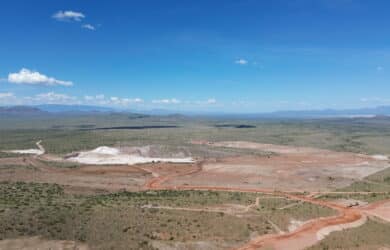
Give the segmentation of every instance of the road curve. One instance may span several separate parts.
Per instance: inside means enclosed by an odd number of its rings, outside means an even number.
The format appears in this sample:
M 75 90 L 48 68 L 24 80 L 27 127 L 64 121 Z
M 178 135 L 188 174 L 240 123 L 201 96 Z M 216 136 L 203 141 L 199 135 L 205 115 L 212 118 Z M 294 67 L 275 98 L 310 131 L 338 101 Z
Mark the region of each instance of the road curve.
M 355 224 L 365 216 L 363 212 L 357 209 L 351 208 L 347 208 L 329 201 L 324 201 L 313 198 L 313 194 L 305 195 L 299 195 L 288 192 L 283 192 L 267 189 L 245 188 L 220 187 L 210 186 L 191 186 L 187 185 L 183 186 L 174 186 L 162 185 L 172 179 L 179 176 L 194 174 L 202 170 L 201 164 L 199 162 L 196 169 L 193 169 L 184 173 L 161 176 L 157 176 L 146 182 L 144 186 L 144 190 L 199 190 L 240 192 L 257 193 L 269 194 L 283 196 L 289 199 L 307 202 L 312 204 L 330 208 L 338 211 L 338 215 L 314 219 L 307 222 L 293 232 L 282 234 L 270 234 L 257 237 L 253 239 L 237 249 L 240 250 L 246 250 L 259 249 L 263 247 L 272 247 L 275 249 L 289 249 L 296 250 L 305 248 L 315 244 L 320 240 L 317 236 L 317 232 L 321 230 L 325 230 L 329 227 L 340 225 L 338 228 L 345 226 L 346 227 L 358 226 L 361 224 Z

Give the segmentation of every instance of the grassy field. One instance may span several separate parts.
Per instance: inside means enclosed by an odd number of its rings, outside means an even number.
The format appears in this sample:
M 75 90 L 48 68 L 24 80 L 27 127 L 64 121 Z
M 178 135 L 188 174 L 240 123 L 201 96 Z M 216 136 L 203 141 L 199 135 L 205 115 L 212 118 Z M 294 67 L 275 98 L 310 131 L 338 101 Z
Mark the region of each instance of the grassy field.
M 307 249 L 308 250 L 324 250 L 337 249 L 350 250 L 354 249 L 363 250 L 367 250 L 388 249 L 390 246 L 390 223 L 383 223 L 371 220 L 370 220 L 362 226 L 356 228 L 345 230 L 340 232 L 336 232 L 332 233 L 318 244 Z
M 337 191 L 352 191 L 357 192 L 355 191 L 372 192 L 388 192 L 390 195 L 390 168 L 381 171 L 367 177 L 360 181 L 357 181 L 350 185 L 350 186 L 343 188 Z
M 306 204 L 301 204 L 290 209 L 280 210 L 279 208 L 295 202 L 277 198 L 273 198 L 265 195 L 227 192 L 187 191 L 172 191 L 124 192 L 102 195 L 82 195 L 66 194 L 61 186 L 53 184 L 21 183 L 0 183 L 0 239 L 40 235 L 48 239 L 67 240 L 73 240 L 85 242 L 95 249 L 146 249 L 153 248 L 153 243 L 160 242 L 167 244 L 174 242 L 203 241 L 210 242 L 214 244 L 234 246 L 248 240 L 250 235 L 274 232 L 275 228 L 270 224 L 270 220 L 284 229 L 292 218 L 299 220 L 309 219 L 314 217 L 330 215 L 334 211 Z M 260 206 L 247 212 L 243 212 L 246 216 L 238 217 L 233 214 L 221 211 L 194 211 L 182 209 L 166 209 L 165 206 L 176 208 L 210 208 L 232 204 L 246 206 L 254 203 L 257 196 L 261 198 Z
M 336 190 L 342 192 L 375 192 L 371 194 L 329 194 L 323 195 L 318 198 L 327 200 L 346 199 L 351 199 L 364 201 L 369 202 L 373 202 L 386 199 L 390 199 L 390 168 L 386 169 L 378 172 L 365 178 L 361 181 L 357 181 L 346 187 Z
M 40 235 L 47 239 L 84 241 L 94 249 L 152 249 L 156 247 L 173 246 L 178 243 L 203 242 L 219 248 L 228 248 L 239 245 L 248 240 L 251 236 L 287 230 L 291 220 L 304 221 L 315 217 L 332 215 L 335 211 L 309 204 L 258 194 L 250 194 L 226 192 L 176 191 L 122 192 L 109 194 L 87 195 L 65 193 L 62 186 L 50 184 L 24 183 L 0 183 L 0 239 Z M 0 150 L 36 148 L 35 142 L 41 140 L 48 153 L 64 155 L 75 151 L 88 150 L 101 146 L 137 146 L 156 145 L 163 155 L 180 151 L 195 157 L 218 157 L 251 154 L 266 156 L 270 152 L 258 152 L 248 149 L 219 148 L 191 144 L 191 140 L 225 141 L 236 140 L 278 144 L 316 147 L 340 151 L 390 155 L 390 119 L 385 118 L 365 119 L 299 120 L 237 120 L 203 119 L 176 117 L 136 117 L 123 114 L 32 118 L 25 119 L 0 117 Z M 334 194 L 320 197 L 324 199 L 351 198 L 370 202 L 390 198 L 390 168 L 344 188 L 339 191 L 368 191 L 387 192 L 384 194 L 354 195 L 344 195 Z M 375 247 L 374 242 L 365 240 L 361 235 L 371 230 L 388 232 L 388 225 L 370 221 L 366 226 L 332 235 L 314 249 L 333 249 L 343 243 L 341 239 L 352 239 L 363 249 L 369 249 L 360 246 Z M 94 130 L 98 128 L 117 127 L 119 126 L 176 126 L 176 128 Z M 58 168 L 78 168 L 79 164 L 53 163 L 49 165 Z M 261 204 L 242 213 L 244 208 L 254 203 L 258 196 Z M 382 233 L 377 233 L 378 244 L 389 244 L 383 240 Z M 0 152 L 0 158 L 11 157 L 16 155 Z M 347 241 L 346 249 L 352 249 L 355 245 Z M 10 168 L 15 167 L 6 165 L 0 168 Z M 211 211 L 213 207 L 220 210 Z
M 40 118 L 0 118 L 0 150 L 27 148 L 35 147 L 34 143 L 38 140 L 42 139 L 48 152 L 64 154 L 74 151 L 94 148 L 103 145 L 130 145 L 135 146 L 151 144 L 160 145 L 183 146 L 193 150 L 197 149 L 188 143 L 192 140 L 208 140 L 212 141 L 233 140 L 244 140 L 267 143 L 304 146 L 310 146 L 341 151 L 347 151 L 372 154 L 390 154 L 390 119 L 384 118 L 363 119 L 305 120 L 228 120 L 202 119 L 175 117 L 160 117 L 136 118 L 123 114 L 75 116 Z M 93 130 L 93 128 L 124 126 L 159 126 L 161 125 L 177 126 L 177 128 L 111 130 Z M 252 126 L 239 128 L 231 127 L 232 124 L 243 124 Z M 220 126 L 227 123 L 229 126 Z

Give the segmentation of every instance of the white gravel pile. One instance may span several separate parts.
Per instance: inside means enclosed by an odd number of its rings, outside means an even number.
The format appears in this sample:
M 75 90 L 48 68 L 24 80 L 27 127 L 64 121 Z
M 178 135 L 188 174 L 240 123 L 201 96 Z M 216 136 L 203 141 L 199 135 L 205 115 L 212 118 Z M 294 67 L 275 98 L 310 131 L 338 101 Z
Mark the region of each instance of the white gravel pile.
M 372 158 L 376 160 L 389 160 L 389 157 L 385 155 L 372 155 Z
M 85 164 L 107 165 L 114 164 L 124 164 L 131 165 L 143 163 L 163 162 L 180 163 L 191 163 L 195 161 L 191 157 L 181 158 L 162 158 L 139 156 L 141 155 L 124 153 L 120 149 L 104 146 L 102 146 L 90 151 L 80 152 L 77 156 L 71 157 L 66 160 L 70 161 Z
M 24 154 L 41 155 L 45 152 L 39 149 L 26 149 L 24 150 L 12 150 L 2 151 L 7 153 Z

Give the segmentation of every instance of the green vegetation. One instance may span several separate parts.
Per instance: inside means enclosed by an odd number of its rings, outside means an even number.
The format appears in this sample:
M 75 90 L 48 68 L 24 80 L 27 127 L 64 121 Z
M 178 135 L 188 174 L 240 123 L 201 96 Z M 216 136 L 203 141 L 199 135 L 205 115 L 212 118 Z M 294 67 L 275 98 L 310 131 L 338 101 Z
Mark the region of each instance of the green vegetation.
M 263 120 L 237 121 L 187 118 L 179 117 L 152 117 L 130 118 L 125 114 L 101 114 L 103 115 L 33 117 L 27 118 L 5 117 L 0 118 L 0 150 L 31 148 L 35 147 L 35 142 L 42 139 L 45 147 L 49 153 L 67 154 L 73 151 L 91 149 L 103 145 L 127 145 L 131 146 L 152 145 L 168 145 L 174 147 L 185 147 L 196 155 L 198 153 L 206 153 L 198 146 L 189 144 L 191 140 L 207 140 L 211 141 L 244 140 L 257 142 L 290 145 L 309 146 L 334 150 L 373 154 L 385 154 L 390 155 L 390 119 L 386 118 L 360 119 L 345 119 L 293 120 Z M 178 128 L 147 129 L 137 130 L 128 129 L 120 130 L 91 130 L 95 128 L 117 126 L 178 126 Z M 250 126 L 241 128 L 229 127 L 215 127 L 217 124 L 234 124 L 238 123 Z M 226 153 L 224 149 L 219 149 L 215 154 Z M 1 153 L 0 158 L 5 156 Z
M 337 191 L 344 191 L 365 192 L 388 192 L 390 196 L 390 168 L 386 169 L 378 172 L 363 179 L 364 180 L 354 182 L 350 186 L 343 188 Z
M 123 192 L 101 195 L 83 195 L 67 194 L 61 186 L 54 184 L 22 183 L 14 183 L 5 182 L 0 184 L 0 239 L 40 235 L 48 239 L 65 240 L 75 240 L 85 242 L 95 249 L 145 249 L 152 248 L 153 241 L 162 241 L 167 242 L 206 241 L 222 244 L 236 245 L 248 240 L 251 233 L 262 234 L 270 233 L 275 231 L 269 220 L 285 229 L 292 218 L 300 220 L 321 216 L 330 215 L 333 211 L 308 204 L 299 204 L 292 209 L 277 209 L 296 202 L 280 198 L 276 198 L 260 194 L 255 194 L 227 192 L 189 191 L 167 191 Z M 207 211 L 212 208 L 222 209 L 227 206 L 239 207 L 238 213 L 247 215 L 239 217 L 234 214 L 221 211 Z M 255 202 L 256 197 L 260 197 L 260 206 L 245 212 L 245 207 Z M 203 210 L 192 210 L 195 208 L 203 208 Z
M 390 192 L 381 194 L 383 193 L 376 194 L 378 193 L 366 194 L 341 194 L 343 193 L 337 194 L 328 194 L 320 196 L 319 199 L 329 200 L 346 199 L 350 199 L 363 201 L 371 203 L 374 202 L 387 199 L 390 199 Z
M 307 249 L 309 250 L 320 250 L 341 249 L 345 250 L 350 249 L 372 250 L 383 249 L 387 249 L 390 245 L 390 223 L 382 223 L 370 220 L 362 226 L 355 228 L 346 230 L 339 232 L 333 232 L 327 237 L 319 243 Z
M 388 168 L 369 176 L 360 181 L 357 181 L 346 187 L 336 190 L 342 192 L 374 192 L 369 194 L 349 193 L 351 194 L 336 193 L 323 195 L 318 198 L 328 200 L 347 199 L 351 199 L 365 201 L 370 203 L 373 202 L 386 199 L 390 199 L 390 168 Z

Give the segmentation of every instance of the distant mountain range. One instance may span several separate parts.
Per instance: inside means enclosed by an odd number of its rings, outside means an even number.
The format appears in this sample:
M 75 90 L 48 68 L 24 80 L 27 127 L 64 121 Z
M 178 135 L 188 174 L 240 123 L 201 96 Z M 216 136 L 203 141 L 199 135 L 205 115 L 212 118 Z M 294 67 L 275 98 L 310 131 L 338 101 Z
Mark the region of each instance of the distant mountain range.
M 11 106 L 9 107 L 0 107 L 0 115 L 42 115 L 48 113 L 36 107 L 24 106 Z
M 45 104 L 41 105 L 33 106 L 43 111 L 49 112 L 52 113 L 73 112 L 89 112 L 87 113 L 96 112 L 112 112 L 117 111 L 113 108 L 97 106 L 83 105 L 69 105 L 49 104 Z
M 89 113 L 108 113 L 115 112 L 115 109 L 104 107 L 95 106 L 79 105 L 66 105 L 48 104 L 43 105 L 29 106 L 8 106 L 0 107 L 0 115 L 13 115 L 36 116 L 41 115 L 60 114 L 58 113 L 65 114 Z
M 239 118 L 247 118 L 251 119 L 258 118 L 313 118 L 360 117 L 383 116 L 390 116 L 390 106 L 382 106 L 371 108 L 349 109 L 338 110 L 336 109 L 312 110 L 286 111 L 280 111 L 265 113 L 239 114 L 216 112 L 212 113 L 190 112 L 182 112 L 158 109 L 154 110 L 137 111 L 121 110 L 113 108 L 97 106 L 79 105 L 68 105 L 46 104 L 45 105 L 27 106 L 14 106 L 0 107 L 0 115 L 33 115 L 74 114 L 113 113 L 119 112 L 124 113 L 134 113 L 152 115 L 159 115 L 170 116 L 175 115 L 180 116 L 184 115 L 193 116 L 209 116 Z
M 274 117 L 288 117 L 286 118 L 292 117 L 303 118 L 308 117 L 306 118 L 331 117 L 359 117 L 382 116 L 390 116 L 390 106 L 380 106 L 371 108 L 347 109 L 343 109 L 339 110 L 335 109 L 311 110 L 289 111 L 278 111 L 266 114 L 262 114 L 262 115 Z

